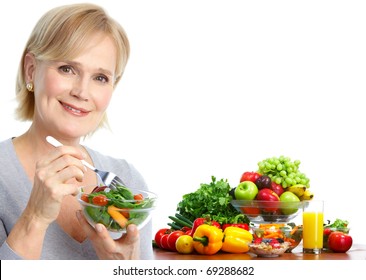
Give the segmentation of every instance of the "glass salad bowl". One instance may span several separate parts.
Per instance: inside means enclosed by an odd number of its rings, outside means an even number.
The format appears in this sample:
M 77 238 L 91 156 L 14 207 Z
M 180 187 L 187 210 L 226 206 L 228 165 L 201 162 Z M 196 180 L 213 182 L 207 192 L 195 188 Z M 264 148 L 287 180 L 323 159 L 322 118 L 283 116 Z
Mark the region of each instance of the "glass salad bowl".
M 258 224 L 265 223 L 285 223 L 289 222 L 299 215 L 303 210 L 306 205 L 303 201 L 295 202 L 274 201 L 252 200 L 232 200 L 231 203 L 238 211 L 246 215 L 252 223 Z
M 262 239 L 275 238 L 281 240 L 288 243 L 288 247 L 284 252 L 290 253 L 296 247 L 297 247 L 302 240 L 303 236 L 303 230 L 302 225 L 297 225 L 294 223 L 290 223 L 274 224 L 270 223 L 268 224 L 260 224 L 259 226 L 251 228 L 254 238 L 264 238 Z
M 78 194 L 77 198 L 83 209 L 83 213 L 89 223 L 94 227 L 98 222 L 104 225 L 110 233 L 125 233 L 128 225 L 135 224 L 140 229 L 147 224 L 151 218 L 152 210 L 154 210 L 157 197 L 154 193 L 147 191 L 129 188 L 122 186 L 117 186 L 116 190 L 103 187 L 97 187 L 89 194 L 82 192 Z

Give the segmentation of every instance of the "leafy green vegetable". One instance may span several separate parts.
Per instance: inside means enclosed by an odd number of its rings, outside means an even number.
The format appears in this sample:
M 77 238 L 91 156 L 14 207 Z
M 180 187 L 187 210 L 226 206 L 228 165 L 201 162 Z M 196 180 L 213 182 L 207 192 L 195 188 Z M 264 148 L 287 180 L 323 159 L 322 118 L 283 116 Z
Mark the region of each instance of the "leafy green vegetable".
M 324 228 L 336 228 L 340 229 L 343 228 L 347 228 L 349 223 L 348 221 L 340 219 L 336 219 L 333 223 L 329 223 L 331 222 L 328 220 L 328 224 L 326 224 L 325 223 Z
M 92 220 L 96 223 L 101 223 L 106 226 L 110 230 L 115 230 L 117 231 L 121 229 L 121 226 L 115 221 L 113 219 L 108 212 L 108 207 L 112 205 L 118 208 L 125 209 L 129 209 L 133 210 L 129 212 L 129 216 L 127 224 L 140 224 L 147 218 L 148 214 L 143 208 L 149 208 L 153 206 L 154 202 L 154 198 L 144 198 L 143 200 L 135 201 L 134 198 L 134 194 L 127 187 L 119 185 L 115 189 L 111 189 L 108 191 L 98 191 L 88 194 L 88 198 L 89 204 L 93 204 L 93 198 L 97 196 L 102 195 L 106 196 L 108 200 L 107 204 L 104 206 L 85 206 L 85 212 L 89 217 Z
M 199 189 L 194 192 L 183 195 L 183 199 L 177 204 L 177 210 L 182 216 L 187 217 L 190 221 L 200 217 L 208 217 L 220 223 L 220 224 L 229 223 L 249 223 L 249 219 L 234 208 L 231 203 L 232 197 L 229 193 L 231 188 L 227 180 L 222 179 L 218 181 L 212 175 L 212 182 L 208 184 L 201 184 Z

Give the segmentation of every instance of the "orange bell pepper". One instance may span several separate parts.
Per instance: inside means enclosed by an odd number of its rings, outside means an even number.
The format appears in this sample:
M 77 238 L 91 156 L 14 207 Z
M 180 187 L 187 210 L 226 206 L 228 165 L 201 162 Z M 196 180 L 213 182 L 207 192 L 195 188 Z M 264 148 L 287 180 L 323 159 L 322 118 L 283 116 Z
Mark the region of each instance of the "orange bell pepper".
M 114 206 L 115 205 L 109 205 L 107 209 L 108 214 L 111 216 L 114 221 L 116 221 L 121 228 L 125 228 L 127 224 L 128 220 L 120 211 L 121 209 Z

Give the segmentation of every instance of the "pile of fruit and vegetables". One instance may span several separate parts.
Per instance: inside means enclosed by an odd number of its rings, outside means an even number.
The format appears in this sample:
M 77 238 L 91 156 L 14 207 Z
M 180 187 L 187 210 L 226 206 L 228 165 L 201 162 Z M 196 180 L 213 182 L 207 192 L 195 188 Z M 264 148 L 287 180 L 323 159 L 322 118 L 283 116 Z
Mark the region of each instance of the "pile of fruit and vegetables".
M 335 252 L 343 253 L 347 251 L 351 248 L 353 242 L 352 238 L 349 234 L 350 229 L 348 226 L 348 221 L 340 219 L 336 219 L 332 224 L 328 219 L 328 224 L 324 224 L 323 243 L 323 249 L 328 250 Z
M 298 226 L 291 224 L 294 230 L 290 232 L 292 236 L 286 236 L 278 233 L 267 236 L 263 230 L 263 236 L 256 236 L 252 230 L 249 217 L 253 214 L 233 206 L 232 200 L 244 200 L 282 202 L 299 202 L 313 199 L 314 195 L 310 190 L 310 180 L 299 170 L 300 160 L 292 161 L 286 156 L 268 158 L 257 163 L 259 168 L 255 171 L 244 171 L 237 186 L 231 187 L 226 179 L 217 180 L 213 175 L 210 183 L 202 183 L 196 191 L 182 195 L 182 199 L 177 205 L 176 213 L 168 217 L 167 226 L 157 231 L 153 241 L 153 245 L 162 249 L 185 254 L 195 253 L 211 255 L 219 252 L 234 253 L 248 253 L 251 246 L 260 245 L 275 249 L 281 248 L 288 244 L 293 247 L 297 245 L 301 239 L 297 234 Z M 275 209 L 275 215 L 291 215 L 290 209 Z M 258 215 L 267 213 L 254 213 Z M 290 225 L 282 225 L 287 227 Z

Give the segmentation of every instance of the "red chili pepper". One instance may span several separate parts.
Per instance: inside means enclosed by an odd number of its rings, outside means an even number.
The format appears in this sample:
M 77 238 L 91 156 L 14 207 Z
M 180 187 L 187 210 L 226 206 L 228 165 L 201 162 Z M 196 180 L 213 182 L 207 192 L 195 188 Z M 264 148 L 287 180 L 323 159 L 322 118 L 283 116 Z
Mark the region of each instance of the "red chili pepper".
M 193 223 L 192 230 L 190 235 L 193 236 L 194 232 L 196 231 L 197 227 L 205 223 L 206 219 L 204 218 L 196 218 Z
M 242 228 L 248 231 L 249 231 L 249 225 L 245 223 L 236 223 L 234 224 L 224 224 L 222 227 L 223 230 L 225 230 L 225 228 L 229 227 L 229 226 Z

